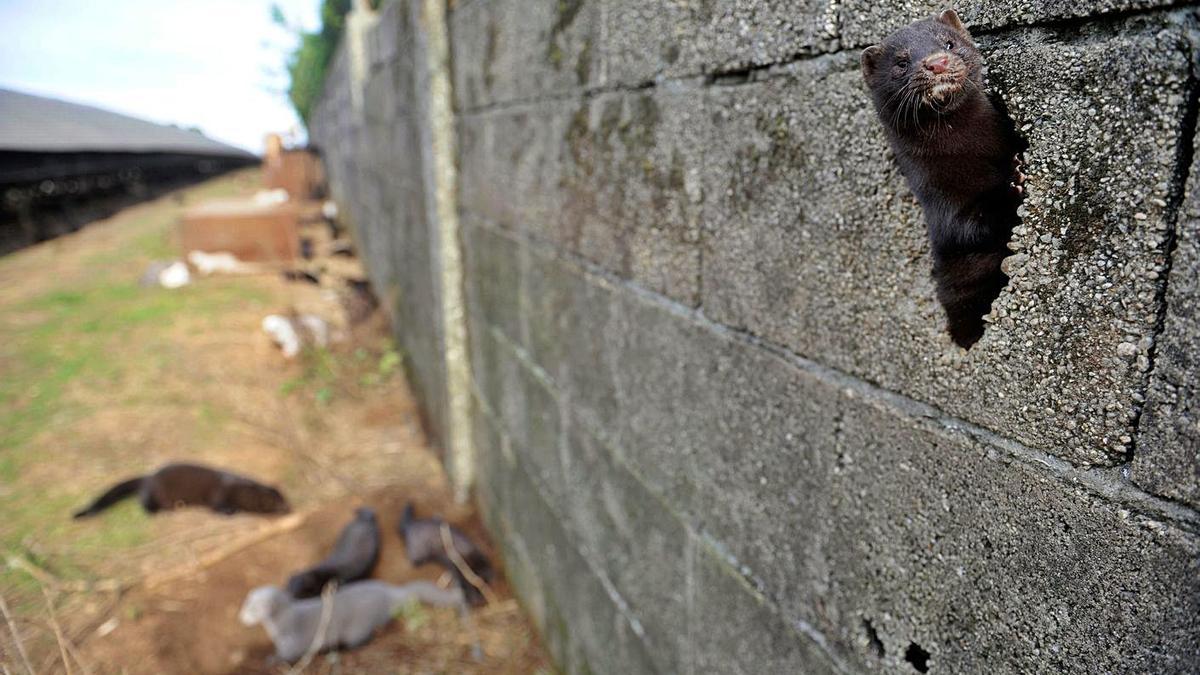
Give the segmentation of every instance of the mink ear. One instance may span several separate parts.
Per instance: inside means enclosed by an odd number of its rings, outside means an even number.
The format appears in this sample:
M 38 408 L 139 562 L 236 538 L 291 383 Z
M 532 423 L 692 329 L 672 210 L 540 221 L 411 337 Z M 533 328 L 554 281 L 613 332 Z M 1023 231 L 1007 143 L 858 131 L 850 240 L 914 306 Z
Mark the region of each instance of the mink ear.
M 956 12 L 952 9 L 948 9 L 938 14 L 937 21 L 938 21 L 965 34 L 969 34 Z
M 873 45 L 861 51 L 861 64 L 864 77 L 870 77 L 876 70 L 879 57 L 883 54 L 880 45 Z

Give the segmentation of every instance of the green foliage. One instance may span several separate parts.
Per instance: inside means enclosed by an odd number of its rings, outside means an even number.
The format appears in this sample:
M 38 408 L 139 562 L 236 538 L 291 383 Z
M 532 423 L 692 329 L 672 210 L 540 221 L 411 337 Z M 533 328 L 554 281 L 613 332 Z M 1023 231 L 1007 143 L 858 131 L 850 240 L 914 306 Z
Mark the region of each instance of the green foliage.
M 401 365 L 403 358 L 394 346 L 389 345 L 382 354 L 379 359 L 377 370 L 367 372 L 363 375 L 360 381 L 363 386 L 375 386 L 385 381 L 393 375 Z
M 354 398 L 362 395 L 364 389 L 385 384 L 400 372 L 404 357 L 391 341 L 387 341 L 369 348 L 360 346 L 349 352 L 333 351 L 325 347 L 310 346 L 301 351 L 299 361 L 303 371 L 280 385 L 279 395 L 286 397 L 298 392 L 305 397 L 310 397 L 319 404 L 326 405 L 332 402 L 335 397 L 346 396 Z
M 317 32 L 305 32 L 292 27 L 277 4 L 272 6 L 271 13 L 274 22 L 298 33 L 299 44 L 288 60 L 287 68 L 290 77 L 289 98 L 305 125 L 309 124 L 312 111 L 322 91 L 327 69 L 343 33 L 345 24 L 345 17 L 351 7 L 351 0 L 322 0 L 320 13 L 322 24 Z

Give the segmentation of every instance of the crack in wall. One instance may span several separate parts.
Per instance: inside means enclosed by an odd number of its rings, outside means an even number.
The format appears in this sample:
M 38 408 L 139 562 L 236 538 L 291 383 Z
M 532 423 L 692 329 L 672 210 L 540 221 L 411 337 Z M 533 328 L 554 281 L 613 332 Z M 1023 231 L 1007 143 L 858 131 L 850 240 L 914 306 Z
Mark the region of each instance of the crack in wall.
M 815 48 L 797 50 L 787 57 L 760 63 L 726 63 L 692 72 L 652 77 L 608 84 L 606 76 L 600 85 L 588 87 L 574 87 L 545 92 L 534 97 L 517 97 L 456 109 L 457 113 L 464 116 L 475 116 L 494 111 L 567 101 L 587 101 L 602 94 L 629 92 L 676 87 L 740 86 L 759 82 L 785 75 L 787 67 L 797 64 L 833 58 L 853 58 L 857 64 L 858 53 L 868 43 L 841 43 L 840 38 L 841 27 L 839 18 L 837 49 L 827 50 Z M 1060 30 L 1084 27 L 1117 27 L 1120 23 L 1136 18 L 1147 18 L 1177 13 L 1187 3 L 1179 2 L 1164 5 L 1115 11 L 1095 16 L 1067 17 L 987 28 L 971 28 L 971 36 L 991 38 L 1035 30 Z M 607 73 L 606 58 L 600 62 Z
M 1200 111 L 1200 34 L 1194 30 L 1190 33 L 1190 56 L 1188 101 L 1181 127 L 1180 139 L 1176 154 L 1176 171 L 1175 182 L 1163 216 L 1167 226 L 1163 245 L 1164 261 L 1155 298 L 1157 314 L 1150 336 L 1153 341 L 1147 352 L 1148 366 L 1138 390 L 1141 400 L 1134 399 L 1134 415 L 1130 426 L 1132 439 L 1127 447 L 1125 467 L 1135 458 L 1142 431 L 1141 425 L 1156 370 L 1156 357 L 1169 313 L 1169 290 L 1179 230 L 1188 214 L 1186 200 L 1189 196 L 1189 184 L 1195 177 L 1191 176 L 1191 169 L 1194 161 L 1197 125 Z

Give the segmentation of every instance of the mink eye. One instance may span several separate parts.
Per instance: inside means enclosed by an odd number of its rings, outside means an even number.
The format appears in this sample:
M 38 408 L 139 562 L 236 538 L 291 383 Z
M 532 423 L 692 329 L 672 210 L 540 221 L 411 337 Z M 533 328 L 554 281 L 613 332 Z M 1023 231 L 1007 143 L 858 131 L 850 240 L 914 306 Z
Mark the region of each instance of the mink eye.
M 909 65 L 909 60 L 906 58 L 899 58 L 896 62 L 896 66 L 902 68 L 907 68 Z
M 951 50 L 955 47 L 953 41 L 947 41 L 945 45 L 945 46 L 947 50 Z

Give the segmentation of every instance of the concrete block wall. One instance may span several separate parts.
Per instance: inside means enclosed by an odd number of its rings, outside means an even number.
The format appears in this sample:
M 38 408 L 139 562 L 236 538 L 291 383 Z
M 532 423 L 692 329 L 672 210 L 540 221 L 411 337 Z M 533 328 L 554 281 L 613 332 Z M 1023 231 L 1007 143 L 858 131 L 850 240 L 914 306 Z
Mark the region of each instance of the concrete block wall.
M 348 33 L 330 68 L 323 97 L 319 100 L 309 134 L 324 160 L 333 197 L 339 205 L 339 214 L 350 226 L 378 296 L 390 314 L 407 373 L 422 406 L 426 428 L 438 442 L 446 438 L 447 399 L 443 349 L 441 287 L 438 270 L 440 245 L 434 205 L 429 119 L 424 113 L 428 96 L 426 55 L 418 44 L 418 8 L 407 2 L 387 3 L 363 35 Z M 360 40 L 361 64 L 354 64 L 353 40 Z
M 933 292 L 921 213 L 889 156 L 858 73 L 858 50 L 940 7 L 924 2 L 636 2 L 632 0 L 457 0 L 448 15 L 457 124 L 459 232 L 469 335 L 477 498 L 505 556 L 507 571 L 565 672 L 767 673 L 870 672 L 1195 672 L 1200 670 L 1200 304 L 1200 189 L 1195 149 L 1200 47 L 1196 10 L 1170 2 L 1041 2 L 978 0 L 957 7 L 985 53 L 991 80 L 1028 142 L 1028 195 L 1007 265 L 1012 281 L 999 298 L 982 341 L 966 352 L 949 342 Z M 359 213 L 404 214 L 405 155 L 341 144 L 335 164 L 374 157 L 378 193 L 372 195 L 349 170 L 331 172 Z M 374 275 L 396 275 L 402 301 L 425 302 L 394 270 L 435 264 L 439 249 L 404 244 L 419 221 L 400 219 L 365 243 Z M 403 125 L 404 102 L 421 92 L 398 92 L 360 115 Z M 418 326 L 397 318 L 402 342 L 425 339 Z M 334 77 L 322 115 L 340 120 Z

